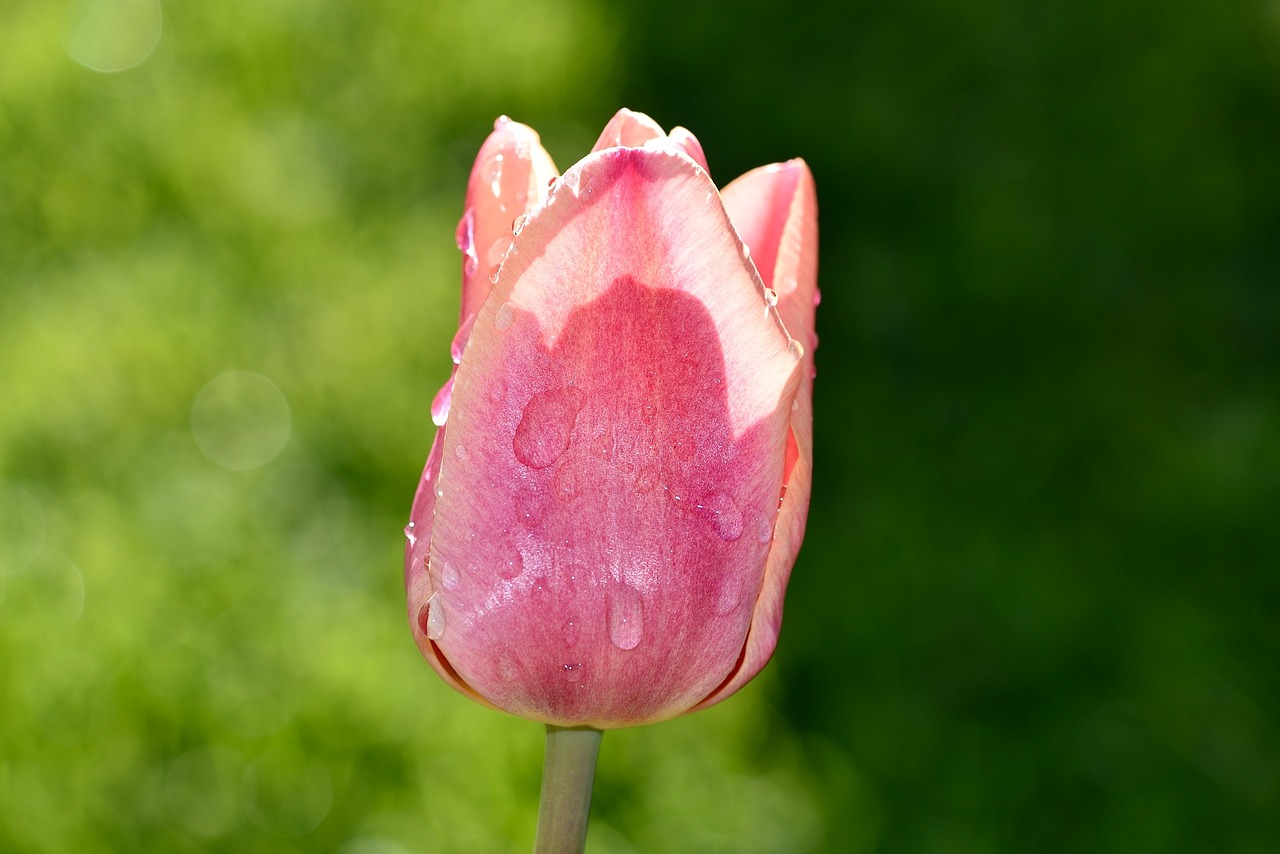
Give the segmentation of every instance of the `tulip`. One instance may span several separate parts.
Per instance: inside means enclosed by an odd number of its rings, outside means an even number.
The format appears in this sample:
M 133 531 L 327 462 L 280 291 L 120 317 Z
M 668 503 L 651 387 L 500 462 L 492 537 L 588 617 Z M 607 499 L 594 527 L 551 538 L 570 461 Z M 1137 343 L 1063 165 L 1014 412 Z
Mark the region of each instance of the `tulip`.
M 776 646 L 786 585 L 803 536 L 810 491 L 817 230 L 814 180 L 802 159 L 761 167 L 716 190 L 699 142 L 682 127 L 668 135 L 647 116 L 623 109 L 609 123 L 591 153 L 560 176 L 532 128 L 501 118 L 476 158 L 456 239 L 464 257 L 460 325 L 451 349 L 455 370 L 431 406 L 437 430 L 406 529 L 405 576 L 411 631 L 425 658 L 449 685 L 480 703 L 557 728 L 605 729 L 656 722 L 715 704 L 736 692 L 766 664 Z

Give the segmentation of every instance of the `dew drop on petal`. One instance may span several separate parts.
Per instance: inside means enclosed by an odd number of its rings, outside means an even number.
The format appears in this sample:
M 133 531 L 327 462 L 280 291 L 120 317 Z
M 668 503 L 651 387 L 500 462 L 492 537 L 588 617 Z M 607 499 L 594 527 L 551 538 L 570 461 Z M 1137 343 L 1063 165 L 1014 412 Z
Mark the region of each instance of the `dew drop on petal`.
M 741 601 L 741 587 L 739 578 L 731 572 L 725 574 L 721 580 L 714 609 L 715 614 L 723 616 L 733 612 L 739 605 Z
M 501 266 L 500 264 L 495 264 L 490 267 L 488 278 L 492 285 L 498 283 Z
M 764 293 L 766 303 L 771 308 L 776 307 L 778 303 L 778 295 L 776 291 L 771 288 L 765 288 Z
M 445 629 L 445 617 L 442 597 L 437 593 L 431 596 L 418 614 L 419 629 L 431 640 L 438 640 L 443 636 Z
M 464 445 L 459 444 L 454 447 L 454 456 L 460 461 L 466 461 L 468 457 L 468 453 Z
M 546 512 L 546 501 L 541 492 L 529 487 L 522 487 L 516 491 L 513 500 L 517 518 L 525 528 L 534 528 L 542 522 Z
M 726 541 L 735 541 L 742 535 L 744 524 L 741 512 L 731 497 L 723 491 L 711 494 L 698 503 L 695 508 L 698 513 L 714 525 L 720 537 Z
M 696 447 L 696 443 L 691 436 L 681 434 L 675 437 L 672 442 L 672 446 L 676 457 L 683 461 L 687 461 L 693 458 Z
M 495 404 L 501 403 L 505 399 L 507 391 L 507 387 L 504 381 L 500 380 L 494 380 L 489 386 L 487 394 L 489 401 Z
M 612 457 L 614 449 L 615 440 L 613 427 L 609 426 L 592 437 L 590 448 L 593 455 L 602 460 L 607 460 Z
M 562 629 L 565 645 L 568 647 L 574 647 L 578 641 L 579 631 L 575 618 L 570 618 L 564 622 Z
M 415 523 L 411 521 L 404 527 L 404 535 L 410 546 L 416 545 L 416 536 L 414 532 Z
M 433 400 L 431 407 L 431 415 L 434 426 L 443 427 L 447 422 L 450 410 L 453 379 L 452 376 L 442 387 Z
M 441 573 L 441 586 L 446 591 L 454 590 L 457 586 L 460 580 L 459 571 L 450 563 L 445 561 Z
M 502 193 L 501 182 L 504 158 L 503 154 L 497 154 L 489 164 L 490 172 L 490 188 L 496 198 L 500 198 Z
M 637 495 L 642 495 L 650 493 L 657 486 L 658 475 L 656 467 L 650 463 L 641 467 L 637 472 L 634 481 L 634 489 Z
M 513 439 L 513 450 L 518 460 L 530 468 L 539 469 L 548 467 L 557 461 L 568 449 L 578 413 L 583 405 L 583 394 L 577 387 L 567 386 L 538 393 L 533 396 L 525 407 Z
M 612 643 L 621 650 L 630 650 L 639 645 L 643 635 L 643 606 L 640 591 L 622 581 L 612 586 L 609 596 L 608 611 L 609 632 Z
M 523 557 L 517 549 L 511 548 L 506 557 L 501 560 L 495 569 L 499 577 L 506 579 L 513 579 L 519 576 L 524 570 L 524 564 Z
M 762 544 L 768 543 L 772 539 L 773 533 L 773 525 L 768 518 L 762 517 L 758 520 L 757 527 L 758 541 Z
M 503 302 L 495 312 L 494 323 L 495 328 L 500 331 L 510 327 L 514 319 L 514 313 L 509 302 Z
M 788 350 L 795 359 L 799 360 L 803 358 L 805 353 L 804 347 L 797 339 L 790 339 L 788 343 Z
M 512 231 L 513 236 L 518 236 L 521 232 L 528 219 L 528 215 L 520 215 L 513 220 Z
M 474 242 L 474 208 L 468 208 L 459 222 L 455 235 L 455 242 L 457 247 L 464 255 L 464 275 L 469 276 L 473 275 L 478 264 L 478 260 Z
M 465 347 L 475 320 L 476 313 L 471 311 L 460 325 L 451 343 L 450 351 L 452 360 L 454 364 L 460 364 Z
M 580 170 L 574 169 L 565 174 L 561 179 L 562 184 L 575 198 L 579 195 L 581 172 Z
M 485 256 L 485 260 L 491 267 L 500 265 L 504 259 L 512 243 L 511 238 L 504 236 L 494 241 L 487 250 Z
M 571 682 L 579 681 L 582 676 L 583 666 L 581 662 L 564 663 L 562 667 L 564 678 Z
M 554 478 L 554 485 L 556 497 L 561 501 L 566 502 L 573 500 L 579 493 L 578 477 L 575 466 L 570 462 L 558 468 Z

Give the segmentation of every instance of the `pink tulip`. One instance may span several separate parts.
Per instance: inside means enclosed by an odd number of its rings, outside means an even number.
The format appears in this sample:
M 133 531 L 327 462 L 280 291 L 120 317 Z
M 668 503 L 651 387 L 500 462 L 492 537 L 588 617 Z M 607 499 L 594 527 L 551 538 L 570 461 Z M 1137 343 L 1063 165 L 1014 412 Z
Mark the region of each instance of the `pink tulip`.
M 667 135 L 647 116 L 624 109 L 613 118 L 590 154 L 560 176 L 532 128 L 501 118 L 476 159 L 457 236 L 464 258 L 461 322 L 452 349 L 456 369 L 431 408 L 438 431 L 417 492 L 407 533 L 405 580 L 412 633 L 425 658 L 448 684 L 483 704 L 547 724 L 605 729 L 654 722 L 715 704 L 738 690 L 765 666 L 777 643 L 786 586 L 803 537 L 811 485 L 812 397 L 817 238 L 815 189 L 809 167 L 798 159 L 753 170 L 717 192 L 698 141 L 682 127 Z

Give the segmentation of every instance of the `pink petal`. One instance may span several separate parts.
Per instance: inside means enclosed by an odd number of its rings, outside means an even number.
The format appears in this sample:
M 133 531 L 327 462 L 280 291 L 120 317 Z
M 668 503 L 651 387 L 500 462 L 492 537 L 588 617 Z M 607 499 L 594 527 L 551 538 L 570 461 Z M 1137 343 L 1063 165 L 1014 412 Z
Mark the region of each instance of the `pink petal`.
M 592 149 L 592 153 L 613 147 L 639 147 L 649 140 L 666 138 L 666 134 L 660 126 L 645 114 L 622 108 L 608 123 Z
M 465 211 L 458 228 L 457 243 L 464 254 L 463 283 L 460 318 L 464 319 L 478 310 L 489 292 L 492 268 L 499 264 L 511 240 L 515 219 L 526 215 L 546 197 L 549 184 L 559 173 L 533 128 L 503 117 L 496 121 L 494 129 L 481 148 L 469 178 Z
M 487 706 L 492 705 L 460 680 L 440 654 L 433 638 L 429 637 L 430 609 L 436 605 L 432 598 L 435 591 L 443 586 L 442 570 L 430 565 L 429 558 L 437 485 L 444 445 L 445 429 L 441 428 L 437 433 L 427 460 L 414 500 L 409 523 L 404 530 L 406 539 L 404 580 L 407 595 L 408 617 L 415 641 L 425 659 L 443 680 L 458 691 Z
M 752 608 L 781 540 L 794 537 L 790 508 L 771 546 L 767 533 L 776 511 L 796 392 L 806 376 L 764 295 L 763 285 L 737 239 L 711 180 L 685 156 L 650 148 L 609 148 L 585 159 L 566 174 L 549 200 L 526 224 L 478 316 L 452 392 L 453 403 L 437 484 L 447 497 L 436 506 L 430 565 L 443 573 L 430 593 L 443 618 L 434 647 L 457 683 L 513 714 L 560 725 L 624 726 L 668 718 L 688 710 L 731 677 L 753 630 Z M 807 473 L 786 509 L 807 491 Z
M 725 205 L 741 237 L 747 242 L 765 280 L 778 290 L 778 311 L 791 335 L 805 343 L 803 374 L 790 419 L 792 442 L 788 448 L 788 471 L 764 579 L 741 664 L 730 678 L 696 708 L 706 708 L 733 694 L 761 670 L 773 653 L 781 625 L 785 590 L 804 535 L 812 478 L 812 402 L 813 362 L 816 339 L 813 329 L 817 292 L 817 206 L 813 178 L 806 164 L 799 159 L 751 171 L 730 184 L 723 192 Z
M 709 171 L 704 151 L 700 143 L 692 133 L 683 127 L 675 127 L 669 136 L 672 144 L 684 152 L 705 170 Z

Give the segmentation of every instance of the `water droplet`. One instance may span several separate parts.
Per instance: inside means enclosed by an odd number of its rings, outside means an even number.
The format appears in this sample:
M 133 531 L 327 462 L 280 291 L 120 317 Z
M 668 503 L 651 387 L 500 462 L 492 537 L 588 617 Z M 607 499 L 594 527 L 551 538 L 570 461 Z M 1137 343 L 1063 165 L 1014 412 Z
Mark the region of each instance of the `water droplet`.
M 411 521 L 404 527 L 404 536 L 411 547 L 416 544 L 416 537 L 414 530 L 415 523 Z
M 442 485 L 437 487 L 436 494 L 437 499 L 443 498 L 444 493 Z
M 540 524 L 545 516 L 546 508 L 546 501 L 541 493 L 529 487 L 522 487 L 516 491 L 513 500 L 518 520 L 527 528 L 533 528 Z
M 494 322 L 495 328 L 500 331 L 504 330 L 511 326 L 514 319 L 514 313 L 509 302 L 504 302 L 498 308 L 495 313 Z
M 797 339 L 789 339 L 788 346 L 788 350 L 795 359 L 799 360 L 803 358 L 805 353 L 804 347 Z
M 512 120 L 505 114 L 500 116 L 495 120 L 493 128 L 495 131 L 503 129 Z
M 574 197 L 578 197 L 580 185 L 581 170 L 573 169 L 560 178 L 562 184 Z
M 640 591 L 624 582 L 614 584 L 609 596 L 608 611 L 609 632 L 612 643 L 621 650 L 632 650 L 639 644 L 643 635 L 643 605 Z
M 766 303 L 771 308 L 776 307 L 778 303 L 778 295 L 776 291 L 771 288 L 765 288 L 764 293 Z
M 489 400 L 495 404 L 501 403 L 505 399 L 507 391 L 507 387 L 505 382 L 501 380 L 495 380 L 489 386 L 487 394 Z
M 749 247 L 745 242 L 741 246 L 741 253 L 744 260 L 750 259 L 751 255 Z
M 499 278 L 501 266 L 500 264 L 495 264 L 490 267 L 488 278 L 491 284 L 497 284 Z
M 478 262 L 474 241 L 474 209 L 468 208 L 459 222 L 455 235 L 455 240 L 457 247 L 464 254 L 464 276 L 469 277 L 474 275 Z
M 571 461 L 559 467 L 554 478 L 555 495 L 560 501 L 567 502 L 573 500 L 579 493 L 579 486 L 576 468 Z
M 742 514 L 733 499 L 726 492 L 720 491 L 704 497 L 694 508 L 701 516 L 713 524 L 721 538 L 726 541 L 734 541 L 740 537 L 744 527 Z
M 721 580 L 716 602 L 714 606 L 714 612 L 718 615 L 726 615 L 734 611 L 741 602 L 741 588 L 739 578 L 732 573 L 726 573 Z
M 761 517 L 757 523 L 757 533 L 759 542 L 762 544 L 768 543 L 772 538 L 773 534 L 773 524 L 767 517 Z
M 445 614 L 442 606 L 443 602 L 442 597 L 436 592 L 430 597 L 425 605 L 420 610 L 418 616 L 418 624 L 421 631 L 431 640 L 438 640 L 442 637 L 445 630 Z
M 548 180 L 547 187 L 551 188 L 555 186 L 560 179 L 556 177 L 553 177 Z
M 457 586 L 460 580 L 460 576 L 458 570 L 451 564 L 445 561 L 441 573 L 441 586 L 446 591 L 454 590 Z
M 512 547 L 505 558 L 500 561 L 495 569 L 497 574 L 502 578 L 507 579 L 512 579 L 518 577 L 524 570 L 524 564 L 523 557 L 518 550 Z
M 567 663 L 563 664 L 563 675 L 569 682 L 577 681 L 581 678 L 583 666 L 581 662 L 575 662 L 573 663 Z
M 486 263 L 492 266 L 497 266 L 501 264 L 512 244 L 511 238 L 504 236 L 494 241 L 486 252 L 485 259 Z
M 696 448 L 696 444 L 692 437 L 685 435 L 678 435 L 674 439 L 672 444 L 675 455 L 679 460 L 686 461 L 693 458 Z
M 593 455 L 602 460 L 607 460 L 611 458 L 614 450 L 615 437 L 613 427 L 609 426 L 592 438 L 591 445 L 591 451 Z
M 451 394 L 453 382 L 453 377 L 449 378 L 434 398 L 431 407 L 431 415 L 433 423 L 438 427 L 444 426 L 448 419 L 451 403 Z
M 568 449 L 578 413 L 583 405 L 583 394 L 577 387 L 568 386 L 538 393 L 533 396 L 525 407 L 513 439 L 513 450 L 518 460 L 531 468 L 538 469 L 545 468 L 556 462 Z
M 466 449 L 462 444 L 455 445 L 454 453 L 456 458 L 460 461 L 466 461 L 468 457 L 468 453 Z
M 800 406 L 800 402 L 798 398 L 792 400 L 791 410 L 794 412 L 799 410 Z
M 814 294 L 813 301 L 813 305 L 816 307 L 820 305 L 822 297 L 821 296 L 821 292 L 815 289 Z
M 452 360 L 454 364 L 460 364 L 464 350 L 475 320 L 476 313 L 471 311 L 460 325 L 451 343 L 450 351 Z
M 562 630 L 565 644 L 568 648 L 576 645 L 579 635 L 579 630 L 576 622 L 574 618 L 570 618 L 563 623 Z
M 641 467 L 637 473 L 634 482 L 634 489 L 637 494 L 641 495 L 651 493 L 657 484 L 658 474 L 656 466 L 648 464 Z
M 502 193 L 501 181 L 503 170 L 504 155 L 497 154 L 490 163 L 490 181 L 489 179 L 490 188 L 496 198 L 500 198 Z
M 528 219 L 528 215 L 519 215 L 513 220 L 512 227 L 512 232 L 513 236 L 518 236 L 521 232 Z

